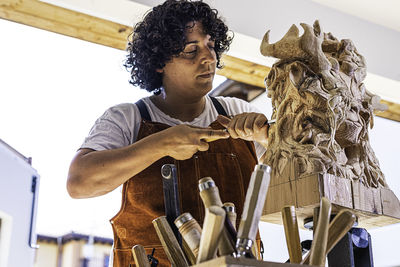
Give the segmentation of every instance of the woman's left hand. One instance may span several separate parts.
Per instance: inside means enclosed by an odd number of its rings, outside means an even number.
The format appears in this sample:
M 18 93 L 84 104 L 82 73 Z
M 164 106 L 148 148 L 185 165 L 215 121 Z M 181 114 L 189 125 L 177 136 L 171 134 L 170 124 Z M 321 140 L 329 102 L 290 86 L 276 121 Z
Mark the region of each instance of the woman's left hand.
M 243 113 L 234 116 L 233 118 L 228 118 L 224 116 L 220 115 L 217 117 L 217 121 L 227 129 L 231 137 L 235 139 L 240 138 L 249 141 L 255 141 L 259 143 L 265 147 L 268 145 L 268 131 L 269 127 L 267 118 L 264 114 L 258 113 Z

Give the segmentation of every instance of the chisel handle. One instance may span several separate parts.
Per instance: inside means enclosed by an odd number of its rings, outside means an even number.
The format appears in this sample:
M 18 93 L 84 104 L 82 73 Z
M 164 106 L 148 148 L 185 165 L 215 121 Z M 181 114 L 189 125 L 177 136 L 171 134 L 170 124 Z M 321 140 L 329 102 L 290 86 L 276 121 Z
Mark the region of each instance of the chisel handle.
M 223 208 L 225 209 L 226 213 L 226 215 L 231 223 L 234 229 L 236 230 L 236 225 L 237 215 L 235 210 L 235 206 L 234 203 L 231 202 L 227 202 L 223 204 Z
M 135 264 L 138 267 L 150 267 L 150 264 L 145 251 L 144 247 L 141 245 L 135 245 L 132 249 L 132 253 L 134 258 Z
M 341 210 L 335 217 L 332 221 L 329 226 L 328 237 L 327 247 L 326 250 L 326 254 L 328 254 L 343 237 L 353 226 L 356 221 L 357 217 L 351 212 L 347 210 Z M 310 252 L 305 258 L 302 263 L 303 264 L 309 264 L 310 260 Z
M 302 250 L 300 241 L 296 211 L 294 206 L 286 206 L 282 208 L 282 217 L 285 233 L 286 240 L 290 261 L 290 263 L 300 263 L 302 260 Z
M 224 226 L 225 219 L 226 215 L 225 211 L 219 206 L 211 206 L 206 209 L 205 217 L 203 225 L 202 234 L 200 242 L 199 253 L 197 259 L 197 264 L 212 259 L 216 256 L 217 248 Z
M 165 216 L 162 216 L 157 218 L 152 221 L 154 227 L 163 247 L 166 254 L 169 260 L 173 266 L 183 266 L 181 267 L 189 266 L 187 261 L 181 248 L 180 247 L 178 242 Z
M 200 179 L 198 183 L 201 198 L 206 209 L 207 208 L 211 206 L 217 206 L 222 207 L 222 202 L 220 197 L 218 188 L 215 183 L 211 177 L 205 177 L 201 179 Z
M 256 235 L 258 230 L 258 226 L 267 193 L 270 180 L 270 176 L 271 168 L 267 165 L 261 164 L 257 164 L 253 172 L 252 173 L 247 191 L 242 216 L 241 214 L 241 219 L 237 234 L 236 248 L 238 257 L 245 256 L 251 253 L 251 248 L 255 241 Z
M 324 267 L 325 263 L 327 247 L 328 234 L 330 214 L 331 214 L 331 205 L 330 201 L 326 198 L 322 197 L 320 204 L 320 210 L 318 218 L 318 225 L 316 226 L 316 230 L 314 236 L 310 252 L 310 265 L 320 266 Z
M 211 177 L 205 177 L 199 180 L 199 189 L 201 198 L 205 207 L 208 208 L 212 206 L 216 206 L 221 207 L 223 206 L 220 196 L 218 188 L 215 183 Z M 219 255 L 221 256 L 225 255 L 229 255 L 235 252 L 235 240 L 231 239 L 227 229 L 226 230 L 224 226 L 220 240 L 220 242 L 218 246 L 219 250 Z
M 196 259 L 198 257 L 200 242 L 202 231 L 201 227 L 200 226 L 196 220 L 194 219 L 190 213 L 184 213 L 178 217 L 175 221 L 175 224 L 182 236 L 188 247 L 191 251 L 193 255 L 193 257 L 188 257 Z M 196 264 L 195 260 L 192 264 Z M 187 253 L 185 250 L 186 254 L 190 254 L 191 253 Z

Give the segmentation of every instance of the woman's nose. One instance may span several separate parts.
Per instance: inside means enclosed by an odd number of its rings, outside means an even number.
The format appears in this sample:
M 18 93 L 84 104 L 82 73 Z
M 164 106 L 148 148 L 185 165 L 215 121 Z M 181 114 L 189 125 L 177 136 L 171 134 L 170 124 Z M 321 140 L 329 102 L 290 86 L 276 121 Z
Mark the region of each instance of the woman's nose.
M 208 48 L 204 48 L 201 59 L 202 62 L 200 62 L 204 64 L 209 63 L 207 64 L 214 63 L 216 60 L 216 54 L 214 50 L 214 48 L 212 48 L 206 47 Z

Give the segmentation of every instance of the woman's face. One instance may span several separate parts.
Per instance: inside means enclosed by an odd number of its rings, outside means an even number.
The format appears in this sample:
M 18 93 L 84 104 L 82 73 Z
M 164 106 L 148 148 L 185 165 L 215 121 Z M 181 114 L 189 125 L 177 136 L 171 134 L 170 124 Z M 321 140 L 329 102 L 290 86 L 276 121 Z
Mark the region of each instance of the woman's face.
M 186 42 L 184 50 L 179 55 L 172 58 L 165 66 L 160 72 L 162 72 L 163 78 L 162 77 L 163 86 L 168 97 L 174 96 L 186 99 L 194 99 L 201 98 L 211 90 L 216 68 L 216 53 L 214 49 L 214 41 L 210 39 L 210 35 L 204 33 L 202 24 L 199 22 L 192 22 L 187 25 L 189 26 L 186 32 Z

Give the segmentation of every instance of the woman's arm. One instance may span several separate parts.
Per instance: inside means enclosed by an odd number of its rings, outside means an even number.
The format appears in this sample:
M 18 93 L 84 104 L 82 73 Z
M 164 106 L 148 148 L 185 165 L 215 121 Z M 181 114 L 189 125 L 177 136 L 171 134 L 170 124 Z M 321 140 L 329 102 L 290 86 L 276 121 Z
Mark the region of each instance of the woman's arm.
M 224 138 L 228 138 L 229 134 L 223 130 L 215 130 L 208 128 L 198 128 L 185 125 L 178 125 L 146 137 L 128 146 L 121 148 L 101 151 L 97 151 L 90 149 L 80 149 L 72 160 L 68 174 L 67 185 L 67 189 L 71 197 L 76 198 L 86 198 L 98 196 L 105 194 L 113 190 L 133 176 L 140 172 L 162 157 L 169 156 L 179 160 L 189 159 L 195 152 L 208 150 L 208 143 L 203 140 L 206 138 L 219 139 Z

